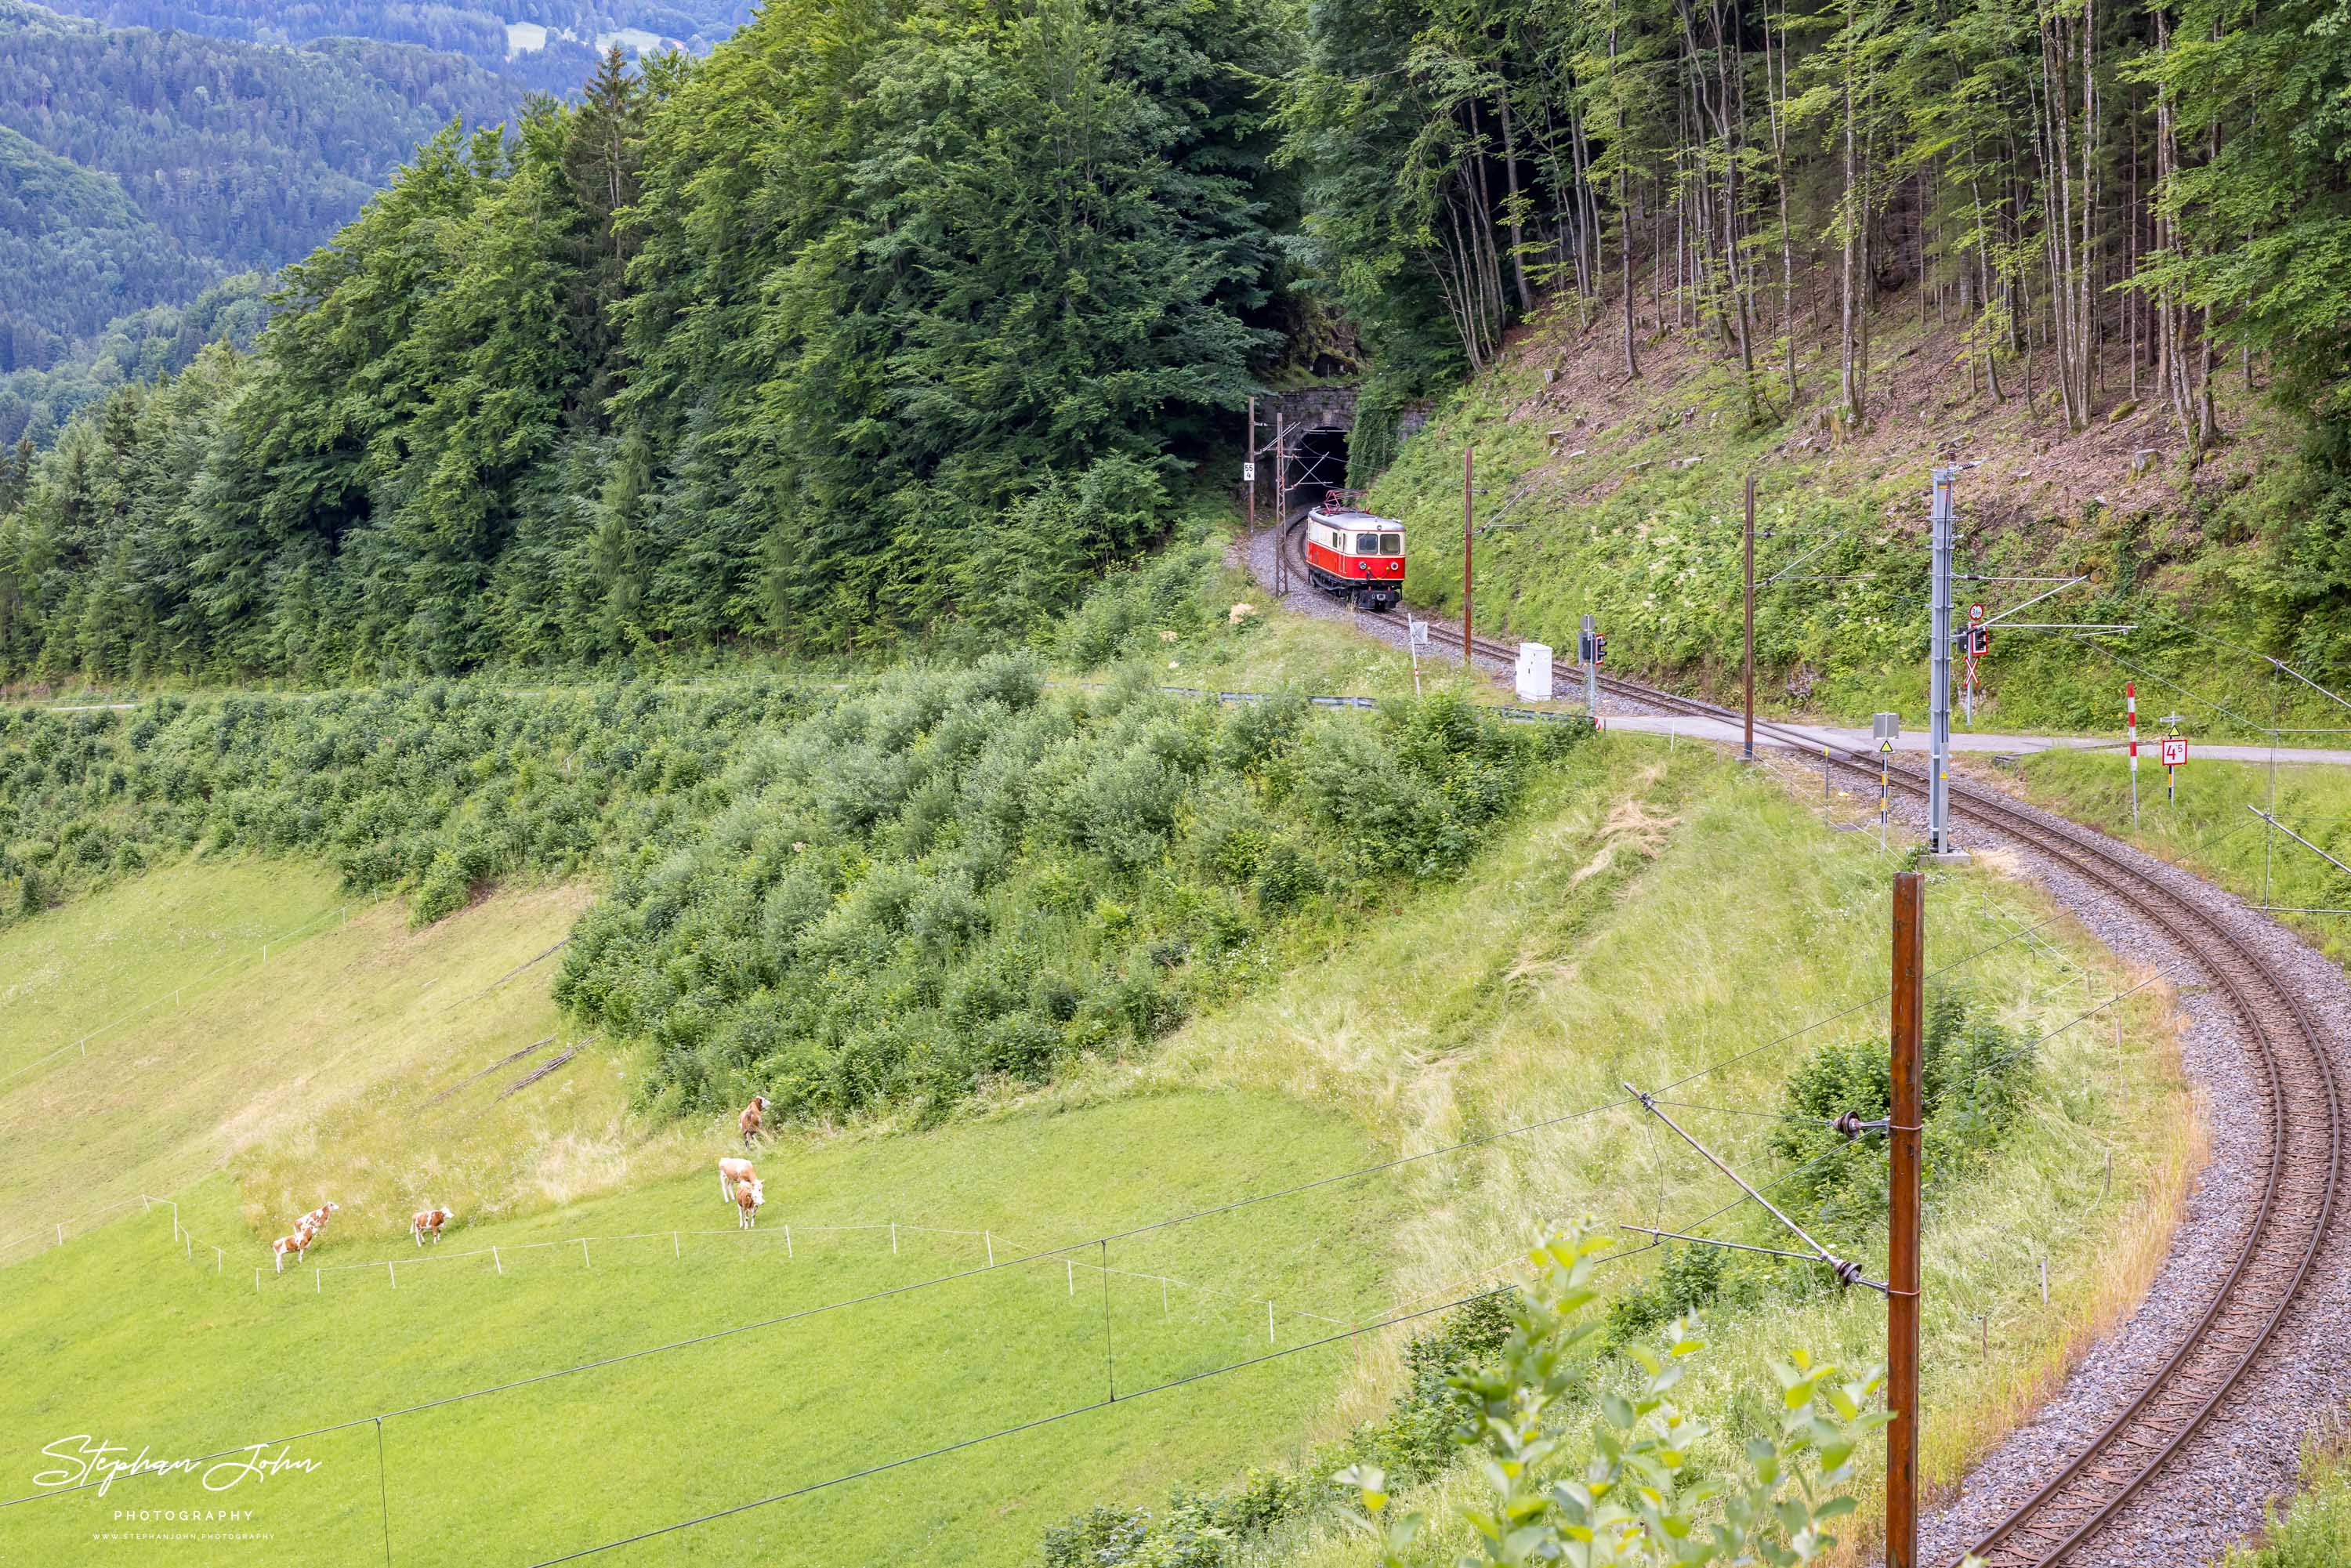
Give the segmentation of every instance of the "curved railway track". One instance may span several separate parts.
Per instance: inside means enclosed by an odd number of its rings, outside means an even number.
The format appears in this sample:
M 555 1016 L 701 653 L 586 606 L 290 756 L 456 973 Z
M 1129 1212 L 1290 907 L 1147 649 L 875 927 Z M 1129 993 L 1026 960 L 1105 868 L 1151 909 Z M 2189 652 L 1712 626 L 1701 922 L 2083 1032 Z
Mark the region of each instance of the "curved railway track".
M 2021 809 L 1996 792 L 1954 779 L 1949 786 L 1952 814 L 2013 840 L 2104 893 L 2164 935 L 2228 1001 L 2252 1049 L 2259 1106 L 2271 1134 L 2260 1198 L 2235 1258 L 2185 1337 L 2156 1374 L 2071 1461 L 1976 1543 L 1972 1552 L 1994 1568 L 2048 1568 L 2064 1561 L 2128 1503 L 2231 1395 L 2303 1290 L 2329 1228 L 2342 1173 L 2343 1090 L 2316 1019 L 2294 986 L 2207 908 L 2142 871 L 2099 837 Z M 1604 675 L 1599 685 L 1609 695 L 1666 711 L 1736 721 L 1740 716 L 1724 707 Z M 1876 780 L 1880 758 L 1832 747 L 1823 751 L 1829 761 Z M 1822 749 L 1813 737 L 1760 719 L 1755 731 L 1805 751 Z M 1469 653 L 1507 664 L 1516 658 L 1511 645 L 1472 635 Z M 1896 768 L 1886 773 L 1891 785 L 1923 800 L 1928 782 L 1921 773 Z M 1432 632 L 1459 649 L 1459 629 L 1433 624 Z M 1282 548 L 1297 552 L 1295 521 L 1286 527 Z
M 1952 813 L 2018 841 L 2104 892 L 2166 936 L 2228 1001 L 2252 1046 L 2260 1104 L 2271 1135 L 2260 1200 L 2237 1256 L 2183 1342 L 2147 1384 L 2071 1461 L 1971 1549 L 1993 1568 L 2043 1568 L 2062 1562 L 2127 1503 L 2228 1397 L 2302 1291 L 2328 1230 L 2342 1172 L 2342 1085 L 2316 1019 L 2294 987 L 2205 907 L 2146 873 L 2095 836 L 2020 809 L 1996 792 L 1953 779 L 1949 788 Z M 1604 676 L 1604 689 L 1655 706 L 1720 719 L 1740 717 L 1726 708 Z M 1877 758 L 1830 747 L 1830 760 L 1875 779 Z M 1803 750 L 1818 747 L 1812 737 L 1759 719 L 1756 730 Z M 1928 784 L 1922 773 L 1889 769 L 1892 785 L 1923 800 Z

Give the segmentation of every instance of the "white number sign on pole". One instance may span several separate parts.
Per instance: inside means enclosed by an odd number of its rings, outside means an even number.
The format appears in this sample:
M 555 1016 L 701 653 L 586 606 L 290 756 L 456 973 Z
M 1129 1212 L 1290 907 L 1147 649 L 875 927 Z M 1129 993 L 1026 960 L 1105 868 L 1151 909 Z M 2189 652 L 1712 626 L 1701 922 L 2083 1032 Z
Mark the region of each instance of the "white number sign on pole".
M 2173 768 L 2184 765 L 2188 759 L 2188 741 L 2184 738 L 2166 738 L 2161 741 L 2161 761 L 2165 767 Z
M 1521 701 L 1539 702 L 1551 700 L 1552 696 L 1552 650 L 1549 645 L 1537 643 L 1521 643 L 1519 648 L 1515 669 L 1516 694 Z
M 1244 462 L 1242 465 L 1242 481 L 1246 484 L 1253 484 L 1256 479 L 1256 465 L 1254 462 Z

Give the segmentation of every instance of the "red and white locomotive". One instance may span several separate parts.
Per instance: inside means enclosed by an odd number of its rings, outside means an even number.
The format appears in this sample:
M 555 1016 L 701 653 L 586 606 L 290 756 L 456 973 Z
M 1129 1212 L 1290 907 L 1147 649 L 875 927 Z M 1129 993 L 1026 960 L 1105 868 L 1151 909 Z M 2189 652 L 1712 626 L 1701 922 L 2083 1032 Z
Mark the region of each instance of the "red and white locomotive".
M 1305 525 L 1305 552 L 1311 581 L 1321 590 L 1352 600 L 1358 608 L 1381 612 L 1398 604 L 1405 567 L 1404 531 L 1399 521 L 1364 512 L 1356 504 L 1360 492 L 1334 489 L 1327 493 L 1324 504 L 1309 511 Z

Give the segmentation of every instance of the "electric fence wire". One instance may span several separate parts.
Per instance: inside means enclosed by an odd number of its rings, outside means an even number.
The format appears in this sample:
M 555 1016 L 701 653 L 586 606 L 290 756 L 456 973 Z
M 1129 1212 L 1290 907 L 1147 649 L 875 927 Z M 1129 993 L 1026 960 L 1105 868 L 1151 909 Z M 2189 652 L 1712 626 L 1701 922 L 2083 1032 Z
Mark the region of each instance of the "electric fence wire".
M 1506 1284 L 1430 1306 L 1400 1312 L 1309 1342 L 1165 1381 L 1130 1394 L 1106 1398 L 760 1498 L 553 1557 L 537 1560 L 530 1568 L 549 1568 L 856 1480 L 1135 1400 L 1331 1345 L 1517 1291 L 1516 1284 Z M 1757 1188 L 1754 1195 L 1746 1192 L 1698 1220 L 1687 1222 L 1680 1231 L 1694 1231 L 1761 1194 L 1770 1192 L 1807 1173 L 1844 1149 L 1839 1145 Z M 1595 1267 L 1607 1267 L 1627 1261 L 1662 1244 L 1654 1240 L 1597 1260 Z M 1524 1248 L 1511 1258 L 1478 1272 L 1488 1272 L 1525 1261 L 1532 1251 Z
M 162 992 L 120 1013 L 65 1045 L 0 1076 L 0 1083 L 7 1082 L 80 1047 L 85 1052 L 88 1042 L 129 1019 L 159 1006 L 166 998 Z M 321 912 L 293 927 L 266 938 L 259 946 L 265 965 L 266 949 L 273 945 L 289 942 L 333 915 L 348 914 L 348 904 Z M 232 960 L 177 986 L 169 994 L 175 998 L 191 987 L 199 987 L 251 964 L 251 955 Z
M 1632 1096 L 1618 1096 L 1589 1106 L 1427 1150 L 1053 1248 L 1002 1262 L 958 1271 L 626 1352 L 268 1439 L 225 1448 L 188 1461 L 196 1464 L 351 1429 L 377 1420 L 414 1414 L 703 1344 L 854 1306 L 871 1303 L 1235 1212 L 1270 1202 L 1567 1124 L 1636 1103 Z M 1690 1082 L 1889 998 L 1888 990 L 1674 1081 L 1653 1093 Z M 1991 955 L 2058 918 L 2054 915 L 1930 971 L 1929 976 L 1944 974 Z M 0 1500 L 0 1509 L 42 1500 L 123 1479 L 111 1477 Z M 1382 1324 L 1347 1331 L 1355 1334 Z

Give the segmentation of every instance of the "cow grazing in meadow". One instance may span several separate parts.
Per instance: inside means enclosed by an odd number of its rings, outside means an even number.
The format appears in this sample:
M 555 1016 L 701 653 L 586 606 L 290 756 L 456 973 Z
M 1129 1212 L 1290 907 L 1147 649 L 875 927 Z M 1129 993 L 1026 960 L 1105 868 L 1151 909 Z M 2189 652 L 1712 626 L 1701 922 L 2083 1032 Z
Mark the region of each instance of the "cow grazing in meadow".
M 738 1184 L 735 1188 L 734 1198 L 738 1209 L 738 1228 L 756 1228 L 756 1212 L 764 1201 L 763 1185 L 755 1176 L 747 1181 Z
M 298 1226 L 292 1234 L 279 1238 L 273 1244 L 277 1271 L 282 1273 L 285 1262 L 289 1253 L 300 1261 L 315 1239 L 315 1233 L 306 1226 Z
M 755 1094 L 738 1118 L 738 1124 L 747 1147 L 752 1146 L 756 1139 L 761 1133 L 768 1103 L 764 1096 Z
M 745 1183 L 755 1182 L 758 1179 L 752 1162 L 744 1158 L 724 1157 L 719 1160 L 718 1166 L 723 1201 L 731 1205 L 735 1202 L 737 1190 Z
M 454 1218 L 454 1211 L 444 1207 L 436 1207 L 414 1214 L 412 1222 L 412 1232 L 416 1244 L 421 1248 L 428 1233 L 436 1244 L 445 1224 Z
M 322 1232 L 333 1214 L 339 1211 L 339 1204 L 328 1201 L 298 1219 L 298 1226 L 308 1229 L 314 1237 Z

